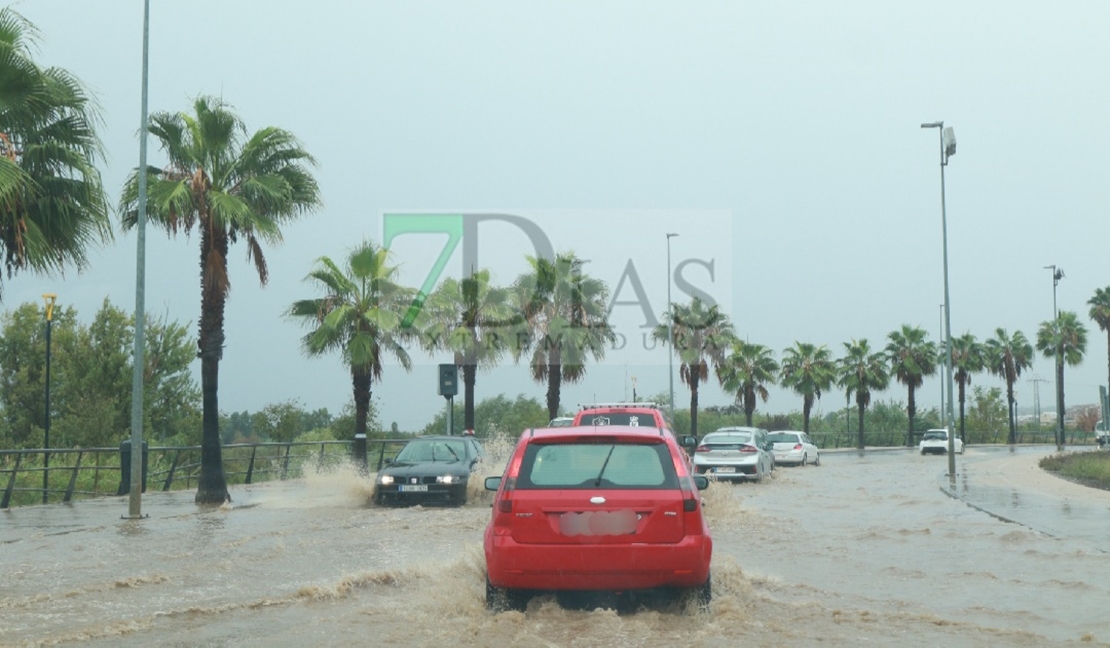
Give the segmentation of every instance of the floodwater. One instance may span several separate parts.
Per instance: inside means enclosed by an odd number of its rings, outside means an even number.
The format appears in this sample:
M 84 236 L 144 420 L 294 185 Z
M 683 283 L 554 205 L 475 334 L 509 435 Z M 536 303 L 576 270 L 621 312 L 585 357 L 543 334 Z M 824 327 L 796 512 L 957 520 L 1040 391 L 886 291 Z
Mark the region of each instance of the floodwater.
M 233 503 L 217 508 L 197 508 L 192 493 L 144 494 L 142 521 L 125 520 L 126 497 L 0 511 L 0 645 L 179 646 L 717 646 L 724 642 L 763 646 L 984 646 L 1109 645 L 1110 493 L 1085 489 L 1043 473 L 1035 463 L 1052 448 L 970 448 L 959 458 L 954 485 L 946 475 L 947 459 L 903 450 L 825 453 L 820 467 L 780 468 L 762 484 L 713 483 L 704 496 L 714 538 L 714 599 L 708 613 L 659 604 L 630 611 L 563 608 L 553 596 L 536 597 L 525 612 L 491 613 L 485 609 L 481 536 L 489 515 L 489 499 L 474 486 L 470 503 L 462 508 L 378 508 L 367 503 L 371 483 L 347 469 L 288 482 L 233 488 Z

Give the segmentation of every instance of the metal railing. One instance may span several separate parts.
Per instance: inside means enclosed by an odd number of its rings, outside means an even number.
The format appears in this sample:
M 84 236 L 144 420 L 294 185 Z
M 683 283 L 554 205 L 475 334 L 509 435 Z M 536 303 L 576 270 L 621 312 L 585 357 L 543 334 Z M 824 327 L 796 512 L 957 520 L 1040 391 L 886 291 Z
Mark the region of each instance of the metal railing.
M 856 448 L 858 434 L 855 429 L 850 432 L 811 432 L 810 434 L 817 446 L 824 449 L 847 448 Z M 864 431 L 865 447 L 889 447 L 906 446 L 906 431 Z M 1004 445 L 1008 443 L 1008 430 L 986 432 L 968 431 L 964 440 L 967 445 Z M 1015 437 L 1016 444 L 1054 444 L 1056 440 L 1054 431 L 1050 430 L 1033 431 L 1027 430 L 1017 430 Z M 1066 446 L 1097 444 L 1095 433 L 1073 430 L 1066 430 Z M 919 442 L 924 430 L 915 431 L 914 443 Z
M 70 502 L 77 498 L 123 495 L 129 482 L 130 460 L 143 460 L 137 454 L 120 448 L 79 448 L 75 449 L 34 449 L 0 450 L 0 509 L 23 505 L 54 502 Z M 228 485 L 247 484 L 299 477 L 307 466 L 319 470 L 337 465 L 350 458 L 352 441 L 315 441 L 301 442 L 241 443 L 222 446 L 223 466 Z M 143 490 L 154 489 L 164 491 L 188 489 L 196 486 L 200 470 L 200 445 L 148 447 L 144 450 L 147 456 Z M 409 439 L 368 439 L 369 468 L 376 470 L 395 455 Z M 44 466 L 44 459 L 49 454 L 49 466 Z

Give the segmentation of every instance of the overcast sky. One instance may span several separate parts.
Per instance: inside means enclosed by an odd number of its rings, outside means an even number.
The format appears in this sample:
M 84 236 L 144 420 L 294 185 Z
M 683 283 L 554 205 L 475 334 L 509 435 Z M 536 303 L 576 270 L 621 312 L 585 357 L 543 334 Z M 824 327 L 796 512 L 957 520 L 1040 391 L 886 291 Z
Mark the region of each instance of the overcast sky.
M 350 380 L 338 357 L 307 359 L 298 348 L 304 330 L 281 314 L 295 300 L 316 295 L 302 280 L 320 255 L 339 257 L 364 238 L 381 241 L 383 213 L 503 213 L 534 221 L 558 251 L 575 250 L 614 291 L 631 263 L 657 316 L 666 307 L 668 231 L 674 268 L 683 262 L 686 282 L 711 294 L 730 314 L 740 335 L 780 352 L 798 340 L 828 345 L 839 358 L 845 341 L 866 337 L 877 348 L 903 323 L 922 327 L 938 340 L 943 294 L 939 133 L 919 126 L 939 119 L 955 129 L 959 149 L 946 170 L 952 333 L 990 337 L 998 326 L 1030 337 L 1053 313 L 1052 263 L 1066 271 L 1056 291 L 1060 310 L 1077 311 L 1090 332 L 1087 359 L 1066 374 L 1068 404 L 1093 403 L 1107 376 L 1106 337 L 1087 316 L 1087 299 L 1110 282 L 1106 220 L 1110 210 L 1109 2 L 565 2 L 370 3 L 197 0 L 150 3 L 150 111 L 187 111 L 198 94 L 222 95 L 252 130 L 271 125 L 291 130 L 317 159 L 324 209 L 286 229 L 284 246 L 269 249 L 270 283 L 262 289 L 242 247 L 233 250 L 219 401 L 222 412 L 252 410 L 290 399 L 337 413 L 350 398 Z M 104 110 L 105 186 L 114 202 L 139 153 L 142 0 L 37 0 L 13 5 L 42 31 L 38 62 L 69 69 L 95 92 Z M 23 274 L 4 281 L 5 310 L 52 292 L 89 322 L 105 296 L 125 310 L 134 309 L 136 239 L 120 233 L 113 246 L 92 251 L 89 271 L 52 278 Z M 147 235 L 147 312 L 196 327 L 199 305 L 198 237 L 171 239 L 153 227 Z M 667 390 L 667 355 L 632 347 L 615 350 L 578 385 L 564 389 L 563 405 L 630 398 L 632 375 L 642 396 Z M 372 393 L 384 423 L 419 429 L 444 402 L 435 393 L 435 364 L 448 359 L 422 356 L 411 374 L 391 365 Z M 480 260 L 501 284 L 512 281 L 533 249 L 518 229 L 498 223 L 481 226 Z M 544 389 L 509 362 L 478 379 L 478 400 L 503 392 L 543 399 Z M 407 236 L 393 247 L 408 283 L 419 286 L 443 241 Z M 1017 388 L 1021 408 L 1033 405 L 1033 375 L 1039 376 L 1041 409 L 1053 410 L 1052 361 L 1038 358 Z M 641 307 L 631 303 L 614 309 L 631 338 L 642 331 Z M 762 412 L 800 410 L 800 397 L 776 389 Z M 920 406 L 939 406 L 941 382 L 933 378 L 920 391 Z M 702 393 L 702 406 L 732 400 L 712 385 Z M 844 407 L 844 396 L 834 392 L 818 404 L 824 412 Z M 675 378 L 676 401 L 688 404 L 689 391 Z M 627 276 L 618 299 L 638 299 Z M 905 401 L 900 384 L 877 396 Z M 448 272 L 462 271 L 461 248 L 449 261 Z M 995 377 L 975 376 L 974 385 L 1003 386 Z M 150 163 L 165 161 L 151 139 Z M 675 283 L 675 302 L 690 298 Z

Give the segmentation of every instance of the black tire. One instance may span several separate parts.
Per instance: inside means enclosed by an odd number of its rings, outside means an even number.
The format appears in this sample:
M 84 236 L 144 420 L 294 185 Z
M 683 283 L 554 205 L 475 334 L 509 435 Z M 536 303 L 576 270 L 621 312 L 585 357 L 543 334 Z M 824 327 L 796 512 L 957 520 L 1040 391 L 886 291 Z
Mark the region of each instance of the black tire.
M 818 453 L 815 458 L 813 464 L 814 467 L 820 466 L 820 454 Z
M 800 464 L 801 467 L 804 467 L 808 465 L 808 455 L 803 453 L 803 457 Z
M 507 611 L 525 611 L 529 598 L 526 592 L 506 588 L 494 587 L 487 577 L 486 584 L 486 608 L 496 613 Z
M 710 571 L 704 584 L 690 590 L 691 601 L 699 612 L 708 613 L 712 599 L 712 580 Z

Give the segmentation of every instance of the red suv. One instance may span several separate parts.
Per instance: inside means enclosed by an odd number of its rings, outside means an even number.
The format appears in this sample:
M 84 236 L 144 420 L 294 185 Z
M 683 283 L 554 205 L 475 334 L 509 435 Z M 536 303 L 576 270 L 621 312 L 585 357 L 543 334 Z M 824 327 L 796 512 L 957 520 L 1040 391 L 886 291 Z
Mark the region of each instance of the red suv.
M 681 450 L 668 430 L 646 426 L 611 425 L 599 430 L 593 426 L 538 429 L 523 432 L 502 477 L 486 478 L 485 489 L 496 490 L 491 519 L 483 537 L 487 572 L 486 602 L 491 609 L 523 609 L 533 591 L 588 591 L 621 592 L 675 587 L 692 592 L 700 605 L 707 605 L 711 595 L 710 563 L 713 545 L 697 491 L 708 487 L 707 477 L 691 475 Z

